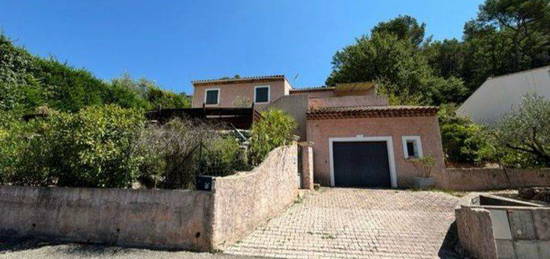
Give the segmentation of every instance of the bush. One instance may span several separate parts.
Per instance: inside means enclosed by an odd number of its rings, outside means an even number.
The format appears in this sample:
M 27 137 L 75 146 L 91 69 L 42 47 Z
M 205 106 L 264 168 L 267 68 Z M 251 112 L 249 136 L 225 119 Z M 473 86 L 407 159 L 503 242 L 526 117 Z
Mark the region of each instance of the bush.
M 244 150 L 233 136 L 218 136 L 205 145 L 199 158 L 198 172 L 205 175 L 226 176 L 240 170 L 246 170 L 250 169 L 247 163 L 246 154 Z
M 451 162 L 466 163 L 480 163 L 490 159 L 489 155 L 491 147 L 485 136 L 484 129 L 465 118 L 457 117 L 455 112 L 456 108 L 453 106 L 442 106 L 438 115 L 441 129 L 442 141 L 443 147 L 447 161 Z
M 53 185 L 77 187 L 130 187 L 138 181 L 148 187 L 177 188 L 193 188 L 196 174 L 207 174 L 222 176 L 231 174 L 238 170 L 249 170 L 244 150 L 232 135 L 224 135 L 219 130 L 221 126 L 191 120 L 175 119 L 164 125 L 150 125 L 145 128 L 142 113 L 110 105 L 102 107 L 92 107 L 86 108 L 75 114 L 52 112 L 49 117 L 23 122 L 13 113 L 1 112 L 3 116 L 0 121 L 0 182 L 18 185 L 42 186 Z
M 220 176 L 227 175 L 246 168 L 246 162 L 243 158 L 242 150 L 238 142 L 232 136 L 222 136 L 219 130 L 223 125 L 214 125 L 198 121 L 176 118 L 163 125 L 151 125 L 143 131 L 139 146 L 140 153 L 145 159 L 141 167 L 142 174 L 140 178 L 141 183 L 148 187 L 179 188 L 193 188 L 196 174 L 208 174 Z
M 52 129 L 45 138 L 53 148 L 54 158 L 57 162 L 53 173 L 58 179 L 58 185 L 65 186 L 110 187 L 130 187 L 139 174 L 138 170 L 141 158 L 133 155 L 140 132 L 144 125 L 143 115 L 135 110 L 123 109 L 115 105 L 109 105 L 101 107 L 88 107 L 73 115 L 63 114 L 51 117 Z
M 277 147 L 289 144 L 294 140 L 294 131 L 297 125 L 295 121 L 292 117 L 280 110 L 270 109 L 261 113 L 263 119 L 255 123 L 252 128 L 250 143 L 249 159 L 252 165 L 257 165 L 262 162 L 266 155 L 272 150 Z
M 141 166 L 141 173 L 140 181 L 148 187 L 179 188 L 187 188 L 192 187 L 196 166 L 194 162 L 194 155 L 198 154 L 201 143 L 205 142 L 213 136 L 209 132 L 209 128 L 207 124 L 176 118 L 163 125 L 150 125 L 142 132 L 139 143 L 139 153 L 146 159 Z
M 502 120 L 498 122 L 491 132 L 493 142 L 497 148 L 497 156 L 502 164 L 513 167 L 550 167 L 550 101 L 539 96 L 532 95 L 525 96 L 521 105 L 504 116 Z
M 26 123 L 21 122 L 19 116 L 11 112 L 0 112 L 0 183 L 8 183 L 13 182 L 17 184 L 40 185 L 47 185 L 47 175 L 35 168 L 40 167 L 42 160 L 37 160 L 35 157 L 43 147 L 38 140 L 37 132 L 40 132 L 39 128 L 44 126 L 37 121 Z M 37 152 L 31 152 L 36 147 Z
M 55 113 L 44 119 L 37 119 L 11 128 L 7 138 L 2 141 L 10 143 L 12 148 L 3 148 L 2 161 L 2 170 L 5 174 L 5 180 L 13 184 L 24 185 L 45 185 L 56 184 L 60 186 L 85 187 L 129 187 L 137 179 L 139 166 L 142 158 L 134 155 L 135 145 L 144 121 L 142 114 L 133 110 L 123 109 L 114 105 L 98 107 L 88 107 L 75 114 L 61 113 Z
M 413 165 L 417 170 L 421 172 L 421 177 L 431 177 L 432 172 L 433 168 L 434 167 L 436 162 L 434 158 L 431 156 L 424 156 L 420 158 L 418 158 L 408 159 L 407 161 L 413 164 Z
M 234 135 L 222 130 L 224 125 L 213 125 L 205 122 L 183 119 L 175 119 L 163 125 L 146 125 L 141 112 L 131 109 L 125 109 L 115 105 L 86 107 L 76 113 L 49 112 L 50 116 L 25 122 L 12 113 L 0 119 L 0 180 L 4 183 L 20 185 L 43 186 L 52 185 L 78 187 L 109 187 L 128 188 L 138 181 L 147 187 L 176 188 L 194 188 L 195 176 L 201 174 L 223 176 L 231 174 L 238 170 L 247 170 L 251 168 L 249 156 L 257 166 L 270 150 L 292 142 L 295 122 L 287 115 L 280 111 L 268 111 L 263 113 L 264 119 L 254 125 L 251 135 L 250 157 L 245 151 Z

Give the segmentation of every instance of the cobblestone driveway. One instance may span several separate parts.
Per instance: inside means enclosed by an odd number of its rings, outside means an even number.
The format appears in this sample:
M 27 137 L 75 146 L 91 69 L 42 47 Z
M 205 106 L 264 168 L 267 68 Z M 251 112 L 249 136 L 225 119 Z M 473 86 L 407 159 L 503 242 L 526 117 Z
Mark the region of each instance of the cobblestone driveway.
M 370 257 L 374 258 L 389 257 L 416 258 L 431 258 L 436 257 L 450 225 L 454 220 L 454 208 L 458 202 L 458 198 L 444 193 L 434 192 L 421 192 L 396 190 L 348 189 L 338 188 L 327 188 L 308 196 L 302 201 L 295 204 L 280 216 L 261 227 L 240 242 L 226 249 L 226 254 L 277 257 Z

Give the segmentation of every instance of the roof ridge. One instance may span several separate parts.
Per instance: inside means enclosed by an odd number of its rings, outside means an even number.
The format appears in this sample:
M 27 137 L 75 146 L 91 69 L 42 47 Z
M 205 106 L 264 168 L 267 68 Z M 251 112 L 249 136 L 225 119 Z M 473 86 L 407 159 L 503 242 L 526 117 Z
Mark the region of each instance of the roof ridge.
M 192 84 L 199 83 L 221 82 L 230 81 L 248 80 L 252 80 L 271 79 L 285 79 L 285 75 L 281 74 L 277 74 L 278 75 L 253 76 L 236 78 L 214 79 L 195 80 L 191 81 Z
M 545 66 L 534 68 L 529 69 L 515 72 L 510 73 L 496 76 L 492 76 L 488 77 L 486 81 L 509 76 L 513 76 L 518 74 L 532 72 L 535 70 L 543 69 L 547 68 L 550 69 L 550 65 L 547 65 Z

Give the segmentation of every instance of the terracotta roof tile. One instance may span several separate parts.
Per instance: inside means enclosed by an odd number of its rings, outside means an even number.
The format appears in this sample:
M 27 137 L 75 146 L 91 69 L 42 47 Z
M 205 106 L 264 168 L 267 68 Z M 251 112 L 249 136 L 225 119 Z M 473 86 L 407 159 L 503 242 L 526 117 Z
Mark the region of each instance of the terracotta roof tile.
M 194 85 L 201 84 L 223 84 L 239 82 L 256 81 L 268 81 L 285 79 L 285 75 L 270 75 L 266 76 L 257 76 L 247 77 L 235 78 L 219 79 L 197 80 L 190 82 Z
M 307 119 L 315 120 L 316 119 L 326 119 L 349 118 L 381 117 L 401 117 L 424 116 L 435 116 L 439 108 L 435 106 L 350 106 L 348 107 L 323 107 L 314 109 L 310 109 L 307 113 Z
M 319 86 L 317 87 L 309 87 L 301 88 L 291 89 L 290 92 L 302 92 L 319 91 L 324 91 L 333 90 L 336 88 L 334 87 Z

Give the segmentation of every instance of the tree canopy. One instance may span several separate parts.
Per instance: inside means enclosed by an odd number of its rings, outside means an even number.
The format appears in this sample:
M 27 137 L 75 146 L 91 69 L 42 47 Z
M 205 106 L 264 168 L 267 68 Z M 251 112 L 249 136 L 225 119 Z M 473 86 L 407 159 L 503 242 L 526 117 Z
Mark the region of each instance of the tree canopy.
M 521 105 L 509 112 L 492 130 L 494 141 L 499 149 L 501 161 L 512 166 L 534 166 L 546 167 L 550 166 L 550 101 L 536 95 L 526 95 Z
M 489 77 L 525 70 L 550 64 L 550 0 L 488 0 L 479 7 L 478 16 L 464 25 L 464 34 L 462 40 L 448 39 L 433 42 L 430 37 L 425 37 L 426 25 L 409 16 L 400 16 L 394 19 L 377 24 L 368 34 L 356 39 L 355 43 L 335 53 L 332 60 L 333 69 L 326 81 L 327 85 L 350 82 L 367 81 L 377 81 L 388 94 L 400 97 L 395 99 L 405 102 L 415 99 L 424 104 L 461 103 Z
M 457 102 L 465 97 L 467 91 L 462 81 L 452 76 L 446 78 L 436 75 L 433 68 L 429 65 L 428 58 L 417 47 L 413 42 L 407 39 L 401 39 L 396 34 L 387 32 L 377 32 L 373 31 L 372 36 L 364 36 L 356 40 L 355 44 L 351 45 L 336 53 L 333 59 L 334 70 L 326 81 L 327 85 L 332 85 L 338 83 L 344 83 L 366 81 L 377 81 L 388 95 L 400 97 L 406 103 L 411 100 L 417 100 L 423 104 L 438 104 L 452 102 Z
M 416 19 L 410 16 L 406 15 L 404 16 L 400 16 L 387 22 L 380 22 L 372 29 L 371 33 L 387 33 L 395 35 L 400 40 L 405 40 L 410 41 L 413 45 L 418 46 L 421 44 L 424 39 L 425 33 L 425 23 L 419 24 Z

